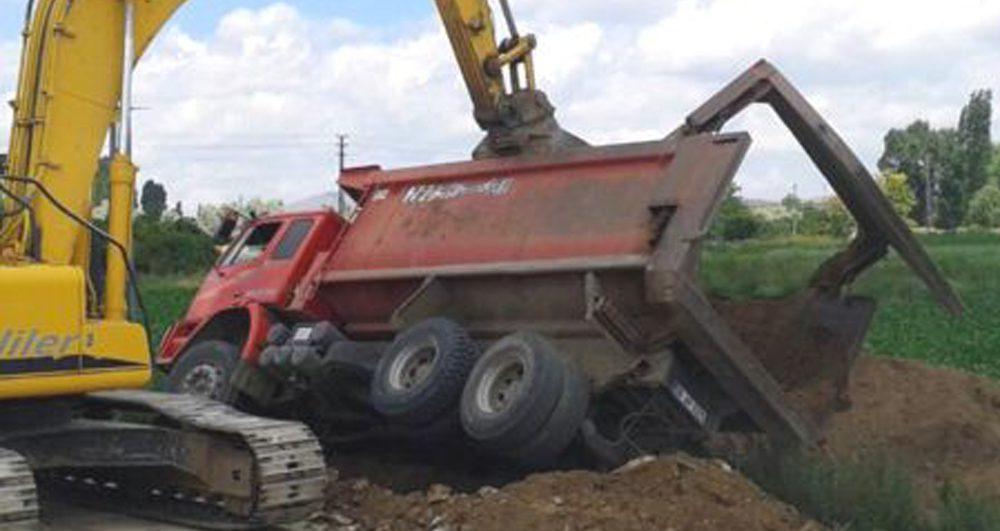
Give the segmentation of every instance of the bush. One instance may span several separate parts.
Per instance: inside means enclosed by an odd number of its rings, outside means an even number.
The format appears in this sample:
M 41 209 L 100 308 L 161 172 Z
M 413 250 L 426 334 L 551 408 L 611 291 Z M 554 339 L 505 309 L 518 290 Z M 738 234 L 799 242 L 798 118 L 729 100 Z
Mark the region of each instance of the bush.
M 874 458 L 861 461 L 838 461 L 806 454 L 785 455 L 766 453 L 752 457 L 741 467 L 747 475 L 767 491 L 798 508 L 802 512 L 833 528 L 844 527 L 860 531 L 912 531 L 929 529 L 921 520 L 912 480 L 901 468 L 884 458 Z
M 134 226 L 134 240 L 135 244 L 134 259 L 137 270 L 141 273 L 161 276 L 172 275 L 187 275 L 200 273 L 210 268 L 216 259 L 216 253 L 212 239 L 201 231 L 193 220 L 183 218 L 169 221 L 158 221 L 146 216 L 141 216 L 136 219 Z
M 911 473 L 884 455 L 871 455 L 851 460 L 841 460 L 805 453 L 782 454 L 773 452 L 760 452 L 744 459 L 740 465 L 741 470 L 766 491 L 799 509 L 803 513 L 833 528 L 861 531 L 986 531 L 1000 529 L 1000 508 L 960 488 L 946 487 L 939 493 L 940 505 L 936 515 L 929 515 L 919 505 Z
M 731 186 L 727 197 L 722 203 L 718 216 L 711 232 L 713 237 L 727 241 L 738 241 L 751 239 L 757 236 L 763 227 L 763 220 L 750 209 L 739 196 L 739 187 Z
M 841 201 L 836 198 L 831 198 L 818 205 L 814 204 L 807 205 L 803 210 L 800 234 L 812 236 L 826 236 L 838 238 L 846 238 L 854 232 L 855 226 L 853 219 Z
M 994 184 L 990 184 L 983 187 L 971 200 L 968 217 L 968 223 L 985 228 L 1000 228 L 1000 187 Z
M 892 205 L 895 212 L 904 219 L 908 219 L 910 214 L 917 205 L 917 200 L 907 175 L 903 173 L 884 173 L 879 178 L 878 183 L 881 190 Z

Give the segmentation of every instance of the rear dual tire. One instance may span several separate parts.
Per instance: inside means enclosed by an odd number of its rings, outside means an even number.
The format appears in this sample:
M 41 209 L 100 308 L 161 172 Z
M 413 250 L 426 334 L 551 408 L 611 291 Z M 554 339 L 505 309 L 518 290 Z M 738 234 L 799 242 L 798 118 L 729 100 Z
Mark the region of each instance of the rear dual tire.
M 571 361 L 563 357 L 547 339 L 532 333 L 518 333 L 506 337 L 495 344 L 480 358 L 469 377 L 463 392 L 460 409 L 462 424 L 466 434 L 485 449 L 525 465 L 535 467 L 550 464 L 571 444 L 587 414 L 590 396 L 588 381 Z
M 428 426 L 438 424 L 444 417 L 455 415 L 465 382 L 478 356 L 478 349 L 466 331 L 454 321 L 438 318 L 422 322 L 400 334 L 384 354 L 376 369 L 371 388 L 371 403 L 377 411 L 391 421 L 412 426 Z

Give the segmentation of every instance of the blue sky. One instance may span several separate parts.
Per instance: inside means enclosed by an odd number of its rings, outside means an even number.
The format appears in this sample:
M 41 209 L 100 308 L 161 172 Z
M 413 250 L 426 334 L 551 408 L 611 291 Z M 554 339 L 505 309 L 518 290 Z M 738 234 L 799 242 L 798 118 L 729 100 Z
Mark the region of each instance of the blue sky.
M 431 0 L 291 0 L 286 3 L 294 6 L 305 16 L 313 18 L 345 18 L 361 24 L 373 26 L 382 26 L 411 21 L 433 15 L 433 6 Z M 235 9 L 242 8 L 256 9 L 275 3 L 274 0 L 189 0 L 174 22 L 183 29 L 197 36 L 210 32 L 223 15 Z
M 171 195 L 187 205 L 255 196 L 293 200 L 332 188 L 336 160 L 333 140 L 338 132 L 351 135 L 348 163 L 399 167 L 465 159 L 480 138 L 452 51 L 436 18 L 433 0 L 189 0 L 137 71 L 137 159 L 144 176 L 165 183 Z M 567 129 L 596 144 L 660 139 L 714 92 L 760 58 L 770 59 L 803 91 L 870 167 L 878 160 L 886 131 L 924 117 L 937 127 L 953 127 L 970 92 L 983 87 L 1000 91 L 1000 1 L 820 0 L 510 0 L 523 30 L 538 34 L 537 68 L 540 84 L 558 108 L 559 119 Z M 756 142 L 738 177 L 747 197 L 779 199 L 795 187 L 806 197 L 824 196 L 831 192 L 792 137 L 768 111 L 759 108 L 733 123 L 731 129 L 749 131 Z M 24 0 L 0 0 L 0 101 L 13 98 Z M 11 112 L 0 107 L 0 149 L 7 142 Z M 994 135 L 1000 139 L 999 112 Z
M 295 6 L 304 16 L 323 19 L 344 18 L 367 26 L 386 26 L 425 18 L 433 15 L 433 5 L 431 0 L 285 0 L 289 4 Z M 241 8 L 258 9 L 276 2 L 273 0 L 189 0 L 172 23 L 194 36 L 200 37 L 212 32 L 219 21 L 226 13 Z M 6 38 L 20 32 L 25 0 L 1 0 L 0 5 L 0 35 Z

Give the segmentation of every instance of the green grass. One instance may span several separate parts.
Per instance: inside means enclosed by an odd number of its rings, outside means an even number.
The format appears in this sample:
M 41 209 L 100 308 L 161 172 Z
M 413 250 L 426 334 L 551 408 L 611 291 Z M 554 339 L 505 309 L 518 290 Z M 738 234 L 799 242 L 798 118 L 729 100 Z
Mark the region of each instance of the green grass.
M 185 314 L 190 303 L 198 288 L 201 277 L 143 277 L 141 284 L 141 292 L 149 314 L 151 339 L 155 348 L 158 344 L 166 330 L 177 320 Z
M 862 277 L 853 290 L 855 294 L 875 296 L 880 306 L 868 340 L 867 348 L 875 354 L 921 360 L 936 365 L 953 367 L 1000 379 L 1000 284 L 997 280 L 1000 267 L 1000 235 L 991 234 L 923 235 L 921 241 L 963 298 L 967 308 L 967 314 L 956 319 L 938 308 L 921 282 L 893 255 Z M 734 299 L 782 297 L 806 285 L 815 268 L 845 244 L 827 239 L 796 239 L 752 242 L 740 244 L 714 244 L 707 250 L 703 264 L 703 280 L 714 294 Z
M 742 471 L 765 490 L 796 507 L 803 513 L 835 529 L 858 531 L 991 531 L 1000 529 L 1000 508 L 960 488 L 946 487 L 939 493 L 936 511 L 930 511 L 920 505 L 911 473 L 887 456 L 873 455 L 847 461 L 803 453 L 781 454 L 762 453 L 743 460 L 739 464 Z

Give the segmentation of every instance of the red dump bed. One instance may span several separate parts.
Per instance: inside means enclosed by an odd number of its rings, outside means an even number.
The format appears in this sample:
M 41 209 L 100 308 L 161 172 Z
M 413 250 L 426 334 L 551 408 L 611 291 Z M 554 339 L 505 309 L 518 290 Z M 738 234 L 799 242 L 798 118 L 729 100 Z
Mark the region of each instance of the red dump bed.
M 602 149 L 567 160 L 520 164 L 506 160 L 492 160 L 386 172 L 377 171 L 347 177 L 345 185 L 366 193 L 362 212 L 325 268 L 323 280 L 422 275 L 429 269 L 464 270 L 487 264 L 514 267 L 554 267 L 560 262 L 581 260 L 637 263 L 643 260 L 651 250 L 649 201 L 665 184 L 664 177 L 673 157 L 662 142 L 627 147 Z

